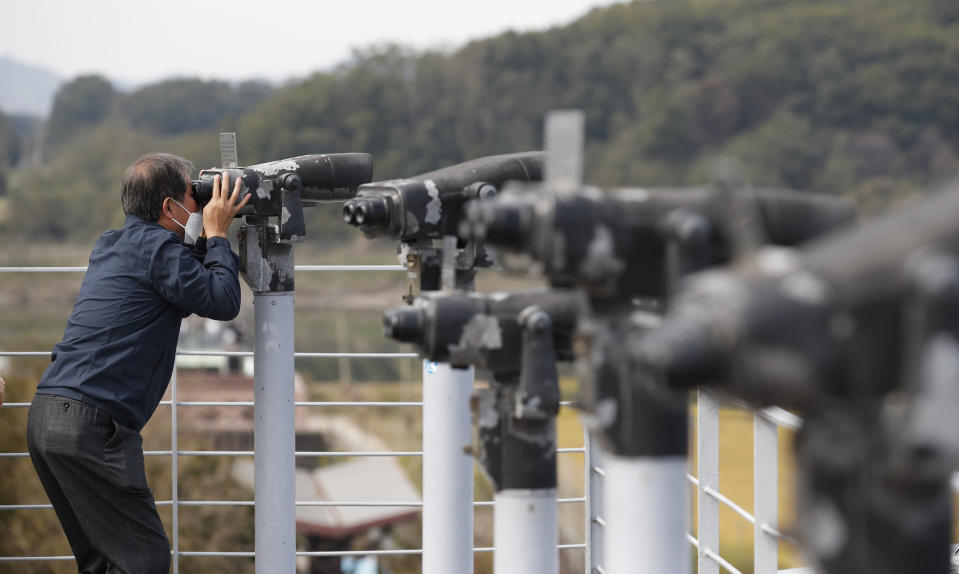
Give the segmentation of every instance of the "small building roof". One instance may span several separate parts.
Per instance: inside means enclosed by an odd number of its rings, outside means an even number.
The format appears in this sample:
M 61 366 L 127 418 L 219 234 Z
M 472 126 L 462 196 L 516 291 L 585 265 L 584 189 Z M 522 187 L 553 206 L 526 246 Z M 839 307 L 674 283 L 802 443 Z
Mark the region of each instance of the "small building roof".
M 344 538 L 376 527 L 412 518 L 419 512 L 419 508 L 407 506 L 412 503 L 418 504 L 422 498 L 395 459 L 384 457 L 371 457 L 354 459 L 325 466 L 312 470 L 297 469 L 295 477 L 295 499 L 300 502 L 385 502 L 406 504 L 406 506 L 297 506 L 295 511 L 297 527 L 300 531 L 329 538 Z M 240 460 L 235 463 L 233 474 L 238 481 L 252 488 L 254 472 L 253 462 L 249 460 Z

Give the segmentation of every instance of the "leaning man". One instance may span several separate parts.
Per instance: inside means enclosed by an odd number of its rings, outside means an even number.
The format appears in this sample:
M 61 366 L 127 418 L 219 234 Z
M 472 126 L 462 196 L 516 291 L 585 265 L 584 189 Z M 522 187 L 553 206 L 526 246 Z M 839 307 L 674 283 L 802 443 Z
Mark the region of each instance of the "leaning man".
M 29 412 L 27 440 L 32 461 L 68 539 L 81 573 L 169 573 L 170 547 L 145 476 L 141 430 L 153 414 L 171 379 L 181 320 L 192 313 L 217 320 L 233 320 L 241 306 L 237 261 L 225 236 L 231 221 L 250 196 L 237 203 L 240 180 L 230 195 L 228 177 L 216 179 L 211 200 L 200 213 L 191 185 L 192 163 L 175 155 L 158 153 L 141 156 L 122 176 L 121 203 L 127 219 L 121 229 L 105 232 L 97 242 L 62 341 L 53 348 L 51 363 L 41 380 Z

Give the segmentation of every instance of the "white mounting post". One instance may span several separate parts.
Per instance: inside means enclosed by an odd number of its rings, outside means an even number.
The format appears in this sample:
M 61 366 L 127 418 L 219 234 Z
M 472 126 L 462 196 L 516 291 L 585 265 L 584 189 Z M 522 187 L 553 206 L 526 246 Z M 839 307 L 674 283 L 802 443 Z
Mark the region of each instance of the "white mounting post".
M 288 574 L 296 571 L 295 502 L 294 478 L 295 472 L 294 389 L 294 334 L 293 291 L 277 293 L 256 293 L 254 300 L 255 339 L 254 388 L 255 431 L 254 438 L 255 538 L 255 569 L 257 574 Z
M 423 475 L 422 574 L 473 573 L 473 458 L 469 448 L 472 441 L 470 402 L 474 378 L 474 368 L 454 369 L 450 365 L 423 361 Z

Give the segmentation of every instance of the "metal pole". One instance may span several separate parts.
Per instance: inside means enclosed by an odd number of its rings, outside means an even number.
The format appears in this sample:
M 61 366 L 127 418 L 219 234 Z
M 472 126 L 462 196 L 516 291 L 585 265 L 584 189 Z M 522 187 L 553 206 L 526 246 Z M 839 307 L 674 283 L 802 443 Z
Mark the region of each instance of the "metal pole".
M 255 432 L 254 439 L 255 527 L 256 574 L 289 574 L 295 571 L 295 502 L 294 479 L 295 470 L 294 397 L 294 299 L 292 290 L 287 292 L 254 293 L 255 346 L 254 388 Z
M 586 573 L 591 574 L 598 574 L 599 570 L 606 564 L 604 553 L 606 542 L 606 516 L 604 512 L 605 472 L 605 457 L 597 438 L 584 426 L 584 443 L 586 447 L 585 459 L 586 505 L 586 516 L 587 520 L 586 529 L 587 538 L 586 559 Z
M 623 574 L 637 572 L 652 574 L 681 574 L 689 571 L 690 565 L 686 533 L 687 501 L 686 478 L 686 456 L 658 457 L 642 457 L 620 456 L 604 452 L 606 475 L 605 497 L 606 531 L 605 568 L 609 574 Z
M 179 541 L 179 517 L 178 476 L 178 458 L 179 454 L 178 439 L 178 401 L 177 390 L 178 384 L 176 367 L 173 370 L 171 385 L 171 472 L 172 480 L 171 489 L 172 511 L 172 568 L 173 574 L 179 574 L 179 560 L 180 556 Z
M 697 412 L 698 478 L 699 482 L 698 489 L 698 574 L 719 574 L 719 565 L 707 555 L 707 551 L 719 554 L 719 502 L 707 494 L 705 489 L 710 488 L 719 492 L 719 401 L 709 389 L 701 388 L 697 391 L 698 401 Z
M 423 477 L 422 574 L 473 573 L 473 458 L 469 449 L 472 439 L 470 411 L 470 399 L 473 388 L 474 368 L 454 369 L 450 365 L 424 361 L 423 366 Z
M 556 489 L 535 489 L 531 490 L 505 489 L 495 493 L 494 532 L 494 573 L 499 574 L 557 574 L 559 570 L 558 543 L 558 506 Z
M 775 574 L 778 567 L 778 539 L 763 529 L 764 525 L 778 529 L 778 425 L 755 413 L 754 418 L 754 510 L 755 518 L 754 541 L 754 573 L 759 574 Z

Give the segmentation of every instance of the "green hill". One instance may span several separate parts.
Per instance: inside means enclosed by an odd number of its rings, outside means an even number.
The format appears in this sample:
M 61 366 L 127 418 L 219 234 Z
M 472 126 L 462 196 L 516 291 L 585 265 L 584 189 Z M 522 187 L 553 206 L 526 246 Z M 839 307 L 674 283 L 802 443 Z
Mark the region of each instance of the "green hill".
M 130 94 L 110 93 L 109 111 L 93 125 L 82 124 L 46 164 L 9 175 L 7 220 L 2 224 L 9 236 L 86 240 L 118 221 L 117 184 L 121 168 L 143 152 L 161 149 L 188 156 L 201 166 L 216 163 L 216 131 L 238 131 L 242 161 L 252 163 L 307 153 L 357 151 L 374 153 L 376 179 L 409 175 L 481 155 L 541 147 L 541 121 L 547 109 L 584 108 L 587 116 L 587 180 L 603 185 L 680 184 L 705 181 L 710 159 L 721 154 L 743 160 L 754 183 L 812 189 L 851 197 L 873 210 L 959 172 L 959 6 L 942 0 L 848 0 L 843 2 L 800 0 L 687 0 L 618 5 L 596 10 L 565 27 L 524 34 L 509 33 L 469 43 L 454 53 L 418 52 L 392 45 L 367 48 L 332 72 L 316 74 L 275 90 L 255 85 L 230 86 L 196 80 L 167 81 Z

